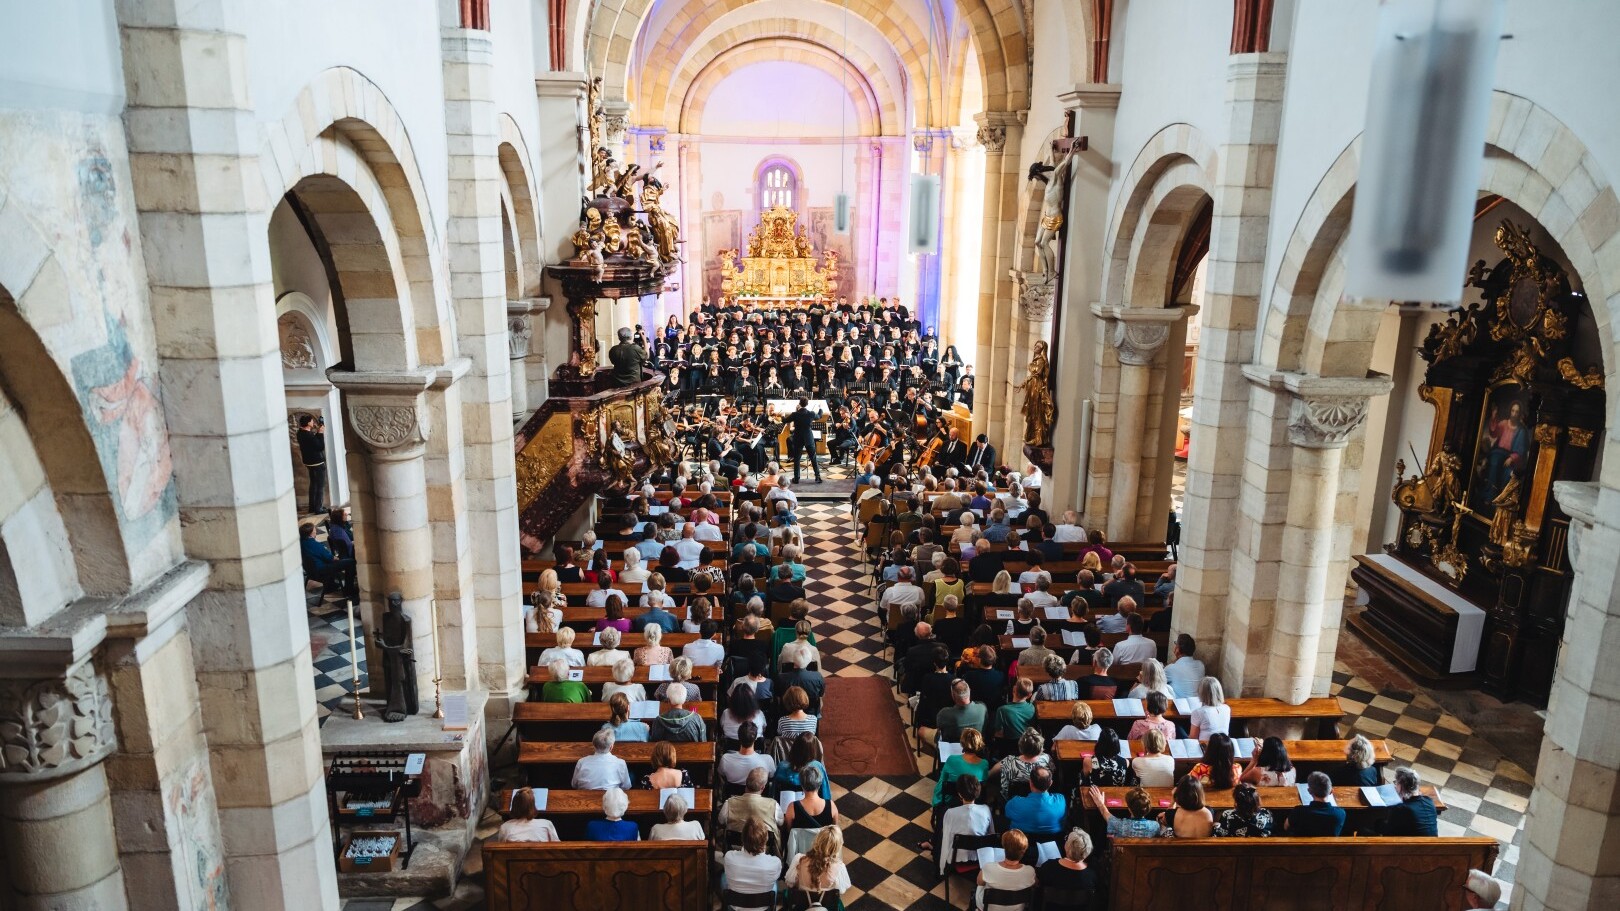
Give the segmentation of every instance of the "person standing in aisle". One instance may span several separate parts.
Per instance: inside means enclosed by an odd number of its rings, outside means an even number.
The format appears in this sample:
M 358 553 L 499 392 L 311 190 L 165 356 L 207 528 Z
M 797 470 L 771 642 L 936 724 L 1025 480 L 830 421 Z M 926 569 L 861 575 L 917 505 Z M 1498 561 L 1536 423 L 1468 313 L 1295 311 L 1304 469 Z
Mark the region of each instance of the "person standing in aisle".
M 301 460 L 308 474 L 309 485 L 306 514 L 319 514 L 325 510 L 326 479 L 326 447 L 324 433 L 324 419 L 305 414 L 299 420 L 297 439 Z

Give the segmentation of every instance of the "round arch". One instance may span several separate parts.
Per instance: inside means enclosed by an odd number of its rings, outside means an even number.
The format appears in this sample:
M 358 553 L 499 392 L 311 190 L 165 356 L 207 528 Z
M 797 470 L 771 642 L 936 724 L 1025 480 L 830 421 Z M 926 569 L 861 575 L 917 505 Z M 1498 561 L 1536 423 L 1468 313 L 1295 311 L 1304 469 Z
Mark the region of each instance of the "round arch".
M 1108 229 L 1109 244 L 1105 253 L 1104 300 L 1131 306 L 1165 307 L 1175 267 L 1176 252 L 1199 206 L 1214 195 L 1217 160 L 1215 150 L 1195 127 L 1184 122 L 1165 126 L 1142 146 L 1123 184 L 1128 189 L 1120 195 Z M 1138 267 L 1147 271 L 1137 274 Z
M 543 263 L 539 250 L 542 230 L 535 186 L 528 165 L 530 160 L 528 148 L 514 119 L 509 114 L 502 114 L 500 119 L 501 137 L 498 149 L 498 160 L 505 179 L 501 190 L 503 205 L 513 233 L 514 285 L 519 297 L 534 297 L 539 296 Z
M 762 39 L 719 54 L 687 87 L 682 97 L 678 130 L 686 134 L 701 134 L 702 120 L 711 90 L 730 76 L 750 65 L 765 62 L 799 63 L 840 79 L 849 89 L 848 96 L 857 112 L 856 134 L 866 136 L 884 135 L 885 128 L 876 94 L 864 74 L 826 48 L 805 42 L 788 39 Z

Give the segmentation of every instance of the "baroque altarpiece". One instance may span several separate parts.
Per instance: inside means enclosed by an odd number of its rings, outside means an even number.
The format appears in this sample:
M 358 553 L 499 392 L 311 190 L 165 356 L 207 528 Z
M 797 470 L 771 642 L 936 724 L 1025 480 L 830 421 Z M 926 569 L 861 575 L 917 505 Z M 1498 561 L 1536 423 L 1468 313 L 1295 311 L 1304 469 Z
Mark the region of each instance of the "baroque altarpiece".
M 1603 376 L 1594 345 L 1581 345 L 1580 328 L 1593 326 L 1589 305 L 1557 262 L 1537 248 L 1523 229 L 1504 220 L 1495 233 L 1495 244 L 1506 255 L 1492 268 L 1482 259 L 1471 270 L 1468 284 L 1481 290 L 1482 299 L 1433 326 L 1418 353 L 1428 364 L 1419 394 L 1434 410 L 1430 445 L 1418 475 L 1405 478 L 1406 466 L 1398 461 L 1392 498 L 1399 510 L 1398 534 L 1388 553 L 1486 611 L 1477 667 L 1481 684 L 1501 696 L 1544 702 L 1550 690 L 1571 583 L 1568 549 L 1569 520 L 1551 494 L 1554 481 L 1591 479 L 1604 426 Z M 1446 610 L 1363 561 L 1354 576 L 1371 594 L 1369 609 L 1357 619 L 1385 634 L 1378 639 L 1399 644 L 1407 664 L 1442 668 L 1435 652 L 1450 645 L 1423 632 L 1444 627 Z

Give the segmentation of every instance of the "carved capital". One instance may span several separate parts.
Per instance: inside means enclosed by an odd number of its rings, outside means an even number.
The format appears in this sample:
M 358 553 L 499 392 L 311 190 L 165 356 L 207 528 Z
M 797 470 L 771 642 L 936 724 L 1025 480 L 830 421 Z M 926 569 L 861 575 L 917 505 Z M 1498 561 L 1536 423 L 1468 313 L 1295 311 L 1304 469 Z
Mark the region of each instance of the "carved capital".
M 414 454 L 412 450 L 424 444 L 427 439 L 426 425 L 421 416 L 419 404 L 362 404 L 351 407 L 350 422 L 358 436 L 373 454 L 403 456 Z
M 1111 338 L 1121 364 L 1135 366 L 1150 366 L 1169 337 L 1169 324 L 1162 322 L 1143 322 L 1116 320 Z
M 1020 308 L 1025 318 L 1033 322 L 1043 322 L 1050 316 L 1054 306 L 1057 283 L 1057 275 L 1046 275 L 1036 272 L 1017 272 L 1015 276 L 1018 292 Z
M 528 355 L 532 330 L 531 317 L 526 312 L 518 315 L 509 315 L 508 324 L 509 358 L 515 360 L 522 359 Z
M 1339 448 L 1346 444 L 1350 436 L 1366 420 L 1368 399 L 1363 396 L 1314 395 L 1295 393 L 1291 401 L 1288 427 L 1290 443 L 1307 448 Z
M 43 781 L 72 774 L 94 765 L 115 750 L 116 744 L 111 702 L 105 679 L 97 671 L 91 659 L 77 663 L 60 676 L 0 679 L 0 782 Z
M 985 147 L 988 152 L 995 153 L 1000 153 L 1004 150 L 1007 139 L 1007 129 L 1003 126 L 986 124 L 979 127 L 976 134 L 976 138 L 979 144 Z

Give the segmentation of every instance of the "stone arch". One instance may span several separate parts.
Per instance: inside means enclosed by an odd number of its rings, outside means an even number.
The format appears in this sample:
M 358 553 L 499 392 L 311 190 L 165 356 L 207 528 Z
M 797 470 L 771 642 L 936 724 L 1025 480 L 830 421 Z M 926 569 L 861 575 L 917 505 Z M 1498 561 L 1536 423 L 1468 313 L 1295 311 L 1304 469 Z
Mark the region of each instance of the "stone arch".
M 41 611 L 47 617 L 81 594 L 116 597 L 132 590 L 135 537 L 125 535 L 125 523 L 141 516 L 128 514 L 131 489 L 118 474 L 119 446 L 146 444 L 152 458 L 139 460 L 152 475 L 137 503 L 174 501 L 167 432 L 149 375 L 131 354 L 119 391 L 88 388 L 77 395 L 67 369 L 32 326 L 28 313 L 65 313 L 72 307 L 48 276 L 61 274 L 54 255 L 48 253 L 31 274 L 0 272 L 0 413 L 12 412 L 27 435 L 22 439 L 0 439 L 0 486 L 19 499 L 13 505 L 0 504 L 0 521 L 22 515 L 43 550 L 12 550 L 12 542 L 0 543 L 0 559 L 12 566 L 20 563 L 34 580 L 17 579 L 16 603 L 0 610 L 6 624 L 31 625 Z M 132 415 L 123 418 L 135 438 L 116 430 L 104 453 L 91 430 L 93 409 L 117 408 L 127 414 L 137 394 L 150 405 L 150 424 Z M 17 237 L 17 230 L 33 231 L 20 219 L 0 220 L 0 245 L 12 250 L 47 249 L 39 237 Z M 41 604 L 42 597 L 60 603 Z M 13 592 L 0 590 L 8 601 Z
M 367 210 L 377 217 L 385 213 L 392 230 L 384 237 L 398 263 L 397 299 L 411 312 L 412 336 L 406 343 L 418 353 L 416 363 L 446 363 L 456 350 L 449 304 L 448 281 L 443 270 L 445 251 L 437 232 L 413 149 L 401 118 L 380 88 L 360 73 L 347 67 L 335 67 L 320 74 L 297 95 L 282 118 L 265 126 L 265 143 L 260 158 L 270 200 L 282 198 L 307 176 L 333 176 L 359 192 L 363 183 Z
M 543 263 L 540 253 L 542 229 L 535 185 L 527 163 L 531 160 L 527 146 L 516 123 L 510 115 L 503 114 L 500 119 L 501 139 L 498 149 L 498 159 L 505 179 L 502 188 L 503 209 L 509 209 L 510 228 L 513 232 L 517 295 L 526 298 L 539 296 Z
M 785 39 L 762 39 L 729 50 L 719 55 L 694 78 L 682 96 L 678 125 L 679 133 L 699 134 L 710 90 L 731 75 L 751 64 L 763 62 L 797 62 L 840 78 L 849 88 L 849 97 L 857 111 L 857 135 L 883 135 L 885 131 L 878 96 L 864 74 L 826 48 L 808 42 Z
M 686 111 L 695 104 L 701 113 L 706 91 L 724 74 L 715 71 L 723 65 L 725 74 L 760 60 L 786 59 L 801 62 L 837 77 L 850 88 L 850 95 L 858 108 L 866 107 L 869 120 L 877 122 L 862 129 L 863 135 L 897 135 L 905 129 L 900 103 L 904 98 L 904 87 L 894 87 L 884 76 L 881 62 L 858 47 L 851 47 L 846 57 L 836 46 L 836 37 L 824 28 L 814 27 L 802 35 L 739 27 L 721 33 L 692 56 L 668 85 L 668 91 L 661 99 L 654 95 L 654 105 L 638 118 L 649 124 L 680 123 L 682 132 L 688 132 Z
M 1169 291 L 1155 300 L 1149 291 L 1162 283 L 1166 290 L 1172 277 L 1176 250 L 1202 198 L 1212 198 L 1216 183 L 1216 151 L 1192 124 L 1178 123 L 1164 127 L 1144 144 L 1122 184 L 1128 189 L 1119 196 L 1107 235 L 1110 245 L 1105 252 L 1104 301 L 1139 306 L 1164 306 Z M 1132 266 L 1147 265 L 1149 275 L 1134 276 Z M 1138 291 L 1142 292 L 1142 303 L 1131 303 Z
M 1620 280 L 1602 268 L 1600 250 L 1611 256 L 1620 248 L 1620 200 L 1595 158 L 1573 132 L 1549 112 L 1524 97 L 1498 91 L 1494 94 L 1479 192 L 1500 195 L 1526 211 L 1554 238 L 1580 277 L 1590 301 L 1600 337 L 1605 373 L 1612 378 L 1617 370 L 1612 325 L 1620 310 Z M 1371 359 L 1372 329 L 1388 301 L 1356 301 L 1340 294 L 1343 276 L 1342 247 L 1348 227 L 1360 154 L 1359 136 L 1328 169 L 1304 209 L 1286 247 L 1267 308 L 1257 361 L 1283 369 L 1337 376 L 1364 376 Z

